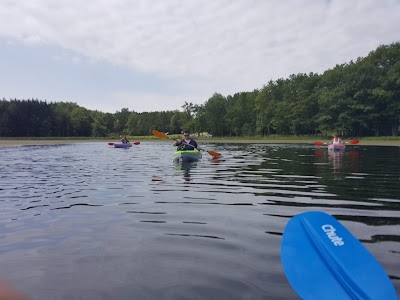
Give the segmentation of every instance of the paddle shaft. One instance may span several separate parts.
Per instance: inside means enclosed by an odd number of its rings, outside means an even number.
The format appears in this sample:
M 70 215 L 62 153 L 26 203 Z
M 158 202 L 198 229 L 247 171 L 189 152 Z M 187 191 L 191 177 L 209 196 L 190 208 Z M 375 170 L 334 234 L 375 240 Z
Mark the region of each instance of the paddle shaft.
M 348 142 L 344 142 L 344 144 L 358 144 L 359 142 L 359 140 L 351 140 Z M 319 146 L 325 145 L 329 144 L 325 142 L 321 142 L 317 141 L 319 142 L 314 142 L 314 145 Z
M 132 144 L 137 145 L 141 144 L 140 143 L 138 140 L 137 142 L 133 142 Z M 109 142 L 108 145 L 110 146 L 112 146 L 116 143 L 112 142 Z M 131 144 L 129 141 L 128 144 Z

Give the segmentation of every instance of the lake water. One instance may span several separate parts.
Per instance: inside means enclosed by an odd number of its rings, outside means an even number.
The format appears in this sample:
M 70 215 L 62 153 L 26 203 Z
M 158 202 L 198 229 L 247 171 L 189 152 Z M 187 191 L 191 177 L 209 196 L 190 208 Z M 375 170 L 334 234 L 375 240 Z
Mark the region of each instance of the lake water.
M 0 148 L 0 280 L 6 280 L 35 299 L 298 299 L 287 281 L 280 263 L 280 245 L 284 227 L 291 217 L 302 212 L 320 210 L 335 216 L 370 250 L 385 270 L 400 296 L 400 147 L 349 146 L 344 153 L 330 153 L 325 149 L 303 144 L 272 145 L 204 144 L 203 148 L 223 153 L 222 159 L 214 160 L 205 152 L 202 160 L 191 165 L 174 165 L 172 161 L 173 148 L 169 142 L 144 142 L 129 149 L 116 149 L 108 147 L 106 143 L 83 143 L 70 145 Z

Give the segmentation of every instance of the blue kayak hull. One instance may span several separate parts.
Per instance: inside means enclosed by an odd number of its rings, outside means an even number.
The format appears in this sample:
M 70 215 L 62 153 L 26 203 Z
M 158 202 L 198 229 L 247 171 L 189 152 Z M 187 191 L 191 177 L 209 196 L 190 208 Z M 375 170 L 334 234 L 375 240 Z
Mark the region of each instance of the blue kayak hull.
M 114 143 L 114 147 L 117 148 L 128 148 L 132 147 L 132 144 L 128 143 Z

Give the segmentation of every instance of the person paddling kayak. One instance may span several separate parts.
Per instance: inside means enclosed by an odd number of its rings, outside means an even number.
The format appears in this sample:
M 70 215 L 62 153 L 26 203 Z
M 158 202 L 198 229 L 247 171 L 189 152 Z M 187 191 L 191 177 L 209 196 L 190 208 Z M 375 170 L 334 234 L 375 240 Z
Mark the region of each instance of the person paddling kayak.
M 332 135 L 333 137 L 331 141 L 330 140 L 329 144 L 338 145 L 342 145 L 344 144 L 341 138 L 339 138 L 338 133 L 337 135 L 336 133 Z
M 328 150 L 339 151 L 339 150 L 343 150 L 345 149 L 345 145 L 341 139 L 341 138 L 338 137 L 338 134 L 334 133 L 333 136 L 332 140 L 329 142 L 328 146 Z
M 190 132 L 186 130 L 182 131 L 182 139 L 176 139 L 178 140 L 174 141 L 173 146 L 177 146 L 177 151 L 184 150 L 200 150 L 196 141 L 191 139 L 190 136 Z
M 124 144 L 129 144 L 130 143 L 126 136 L 127 135 L 123 135 L 119 137 L 121 137 L 121 142 Z

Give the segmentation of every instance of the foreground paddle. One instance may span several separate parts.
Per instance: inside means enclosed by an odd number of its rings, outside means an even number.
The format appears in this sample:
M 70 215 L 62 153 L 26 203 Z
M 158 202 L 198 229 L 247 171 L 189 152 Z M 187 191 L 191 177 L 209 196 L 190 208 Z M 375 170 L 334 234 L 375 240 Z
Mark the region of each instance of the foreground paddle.
M 281 260 L 286 277 L 293 288 L 302 299 L 384 299 L 388 300 L 397 298 L 395 289 L 385 272 L 369 251 L 340 223 L 333 217 L 322 212 L 306 212 L 293 217 L 287 224 L 283 234 L 281 249 Z
M 316 141 L 318 142 L 314 142 L 314 145 L 319 146 L 326 145 L 329 143 L 323 143 L 325 142 Z M 359 142 L 359 140 L 350 140 L 349 142 L 345 142 L 345 144 L 358 144 Z
M 152 135 L 153 135 L 159 138 L 165 139 L 169 139 L 168 135 L 162 132 L 156 130 L 152 130 Z M 214 151 L 202 149 L 199 150 L 205 151 L 212 156 L 216 158 L 221 156 L 221 153 L 216 152 Z

